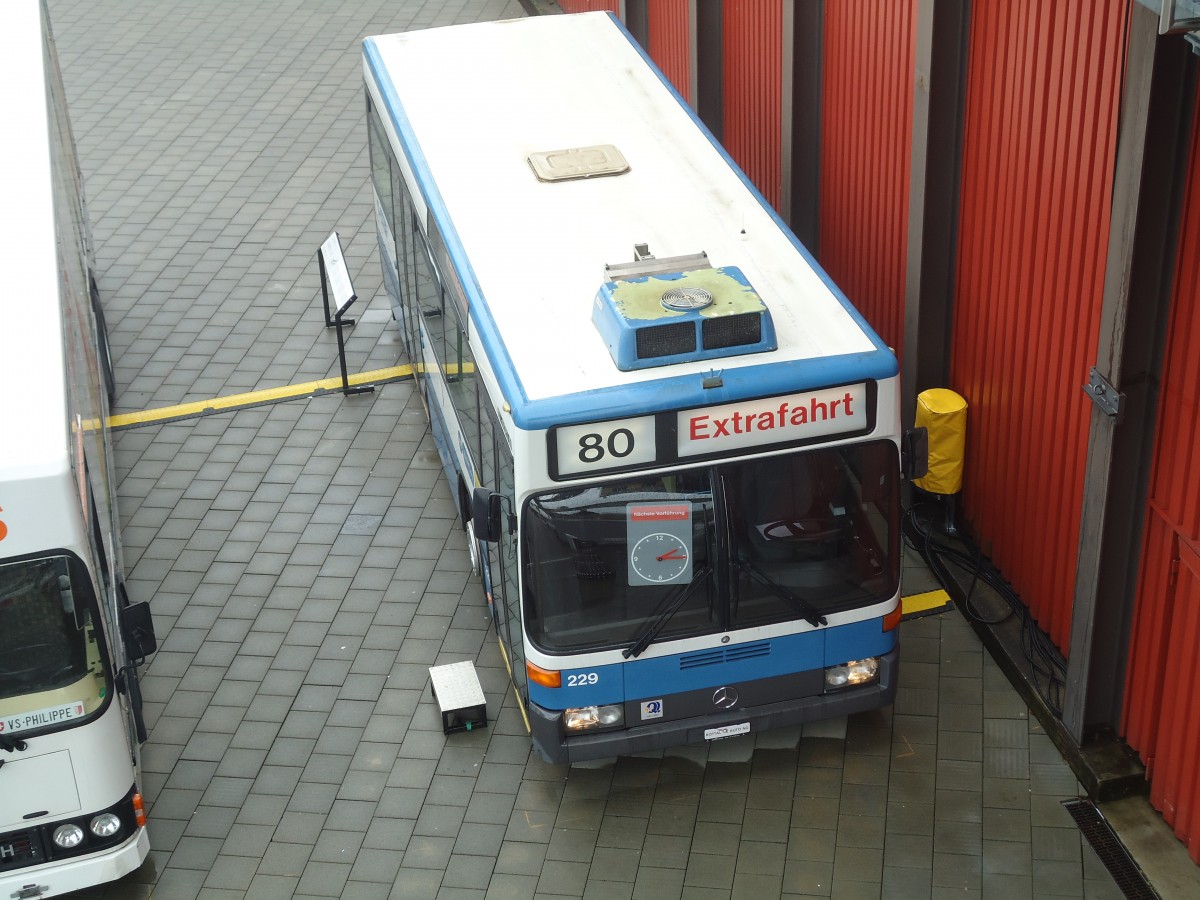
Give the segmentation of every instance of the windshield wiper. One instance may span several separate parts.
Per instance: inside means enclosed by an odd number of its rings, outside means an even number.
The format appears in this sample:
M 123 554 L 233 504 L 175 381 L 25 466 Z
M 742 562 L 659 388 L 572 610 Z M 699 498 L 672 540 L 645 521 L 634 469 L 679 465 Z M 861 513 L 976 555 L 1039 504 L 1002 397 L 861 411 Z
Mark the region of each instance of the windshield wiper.
M 28 747 L 27 742 L 19 738 L 10 737 L 0 734 L 0 749 L 10 753 L 18 751 L 24 752 Z
M 622 656 L 626 659 L 639 656 L 650 645 L 672 617 L 692 595 L 697 587 L 713 573 L 711 567 L 705 566 L 694 571 L 692 581 L 678 589 L 678 593 L 645 627 L 630 647 L 622 651 Z
M 762 571 L 747 559 L 739 557 L 735 561 L 735 565 L 740 569 L 747 572 L 779 598 L 783 600 L 804 617 L 807 622 L 815 627 L 819 627 L 827 624 L 827 618 L 821 615 L 808 602 L 792 593 Z

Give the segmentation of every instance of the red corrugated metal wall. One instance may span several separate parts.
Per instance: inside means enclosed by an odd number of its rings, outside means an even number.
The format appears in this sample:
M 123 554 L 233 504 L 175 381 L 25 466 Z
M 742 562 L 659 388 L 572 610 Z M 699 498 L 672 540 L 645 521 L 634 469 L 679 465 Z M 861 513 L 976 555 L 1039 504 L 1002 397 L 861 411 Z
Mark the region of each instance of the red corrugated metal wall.
M 648 53 L 681 95 L 690 103 L 695 99 L 689 96 L 690 68 L 689 25 L 689 0 L 655 0 L 648 4 Z
M 781 177 L 783 0 L 724 0 L 722 10 L 724 69 L 723 73 L 724 129 L 722 142 L 729 153 L 774 208 L 778 209 L 781 201 Z
M 1090 406 L 1081 388 L 1095 359 L 1109 226 L 1118 105 L 1129 1 L 1049 0 L 976 0 L 971 7 L 951 385 L 971 403 L 964 494 L 964 510 L 986 552 L 1018 591 L 1040 625 L 1065 654 L 1069 643 Z
M 1195 749 L 1200 740 L 1200 680 L 1194 664 L 1200 649 L 1200 468 L 1193 462 L 1200 439 L 1200 355 L 1195 351 L 1200 338 L 1200 97 L 1193 112 L 1193 136 L 1183 208 L 1153 465 L 1126 688 L 1123 733 L 1145 762 L 1151 783 L 1151 801 L 1186 844 L 1193 860 L 1200 863 L 1200 760 Z
M 898 351 L 902 348 L 913 103 L 913 77 L 917 0 L 883 3 L 872 0 L 825 0 L 819 252 L 821 264 L 888 344 Z
M 620 12 L 620 0 L 558 0 L 559 7 L 565 13 L 574 13 L 592 11 L 610 11 L 616 14 Z

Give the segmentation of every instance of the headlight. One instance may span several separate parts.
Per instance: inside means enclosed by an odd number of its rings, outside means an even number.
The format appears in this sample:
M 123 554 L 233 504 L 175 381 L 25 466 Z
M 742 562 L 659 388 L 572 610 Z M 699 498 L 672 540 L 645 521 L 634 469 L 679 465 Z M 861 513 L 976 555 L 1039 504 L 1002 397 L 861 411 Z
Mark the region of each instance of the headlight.
M 53 833 L 53 842 L 62 849 L 69 849 L 77 847 L 84 840 L 84 831 L 76 824 L 72 823 L 68 823 L 57 827 Z
M 827 690 L 867 684 L 878 680 L 879 661 L 877 657 L 860 660 L 855 660 L 839 665 L 825 668 L 825 686 Z
M 102 838 L 107 838 L 117 834 L 121 829 L 121 823 L 119 818 L 115 815 L 111 813 L 102 813 L 92 819 L 89 826 L 92 833 L 96 836 Z
M 568 731 L 581 731 L 611 726 L 620 724 L 623 719 L 622 707 L 618 705 L 607 705 L 568 709 L 564 711 L 564 725 Z

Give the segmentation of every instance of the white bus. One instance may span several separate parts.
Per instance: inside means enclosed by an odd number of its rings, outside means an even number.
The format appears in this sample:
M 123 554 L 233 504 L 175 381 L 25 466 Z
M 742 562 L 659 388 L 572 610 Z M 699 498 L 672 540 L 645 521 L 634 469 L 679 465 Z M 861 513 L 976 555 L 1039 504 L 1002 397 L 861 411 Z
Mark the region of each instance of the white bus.
M 901 442 L 896 359 L 823 272 L 614 17 L 589 13 L 466 25 L 369 38 L 363 43 L 368 135 L 384 276 L 536 751 L 552 762 L 599 758 L 731 736 L 884 706 L 896 695 L 898 664 Z
M 15 0 L 7 6 L 5 52 L 0 55 L 0 117 L 7 135 L 0 153 L 0 261 L 5 289 L 0 297 L 0 420 L 6 424 L 0 448 L 0 798 L 0 898 L 47 897 L 109 881 L 138 868 L 149 850 L 137 763 L 139 740 L 144 739 L 136 667 L 155 644 L 147 605 L 130 605 L 122 588 L 118 522 L 106 419 L 112 381 L 95 283 L 83 191 L 45 5 L 39 0 Z

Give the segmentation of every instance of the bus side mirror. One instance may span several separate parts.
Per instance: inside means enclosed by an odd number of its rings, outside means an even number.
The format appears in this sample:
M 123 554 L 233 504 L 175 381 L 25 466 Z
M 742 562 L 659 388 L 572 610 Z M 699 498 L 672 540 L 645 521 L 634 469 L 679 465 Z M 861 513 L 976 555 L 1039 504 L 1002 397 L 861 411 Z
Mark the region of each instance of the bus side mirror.
M 929 454 L 928 431 L 924 426 L 907 430 L 903 436 L 901 449 L 902 455 L 902 468 L 905 477 L 910 480 L 924 477 L 928 472 Z
M 475 539 L 486 542 L 494 542 L 501 539 L 503 515 L 501 504 L 502 496 L 484 487 L 475 487 L 472 492 L 471 501 L 471 524 Z
M 149 605 L 146 601 L 121 607 L 120 614 L 121 629 L 128 657 L 132 660 L 142 660 L 157 650 L 157 643 Z

